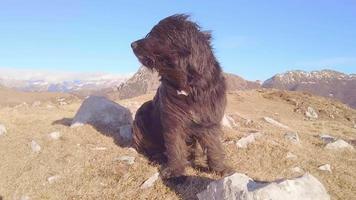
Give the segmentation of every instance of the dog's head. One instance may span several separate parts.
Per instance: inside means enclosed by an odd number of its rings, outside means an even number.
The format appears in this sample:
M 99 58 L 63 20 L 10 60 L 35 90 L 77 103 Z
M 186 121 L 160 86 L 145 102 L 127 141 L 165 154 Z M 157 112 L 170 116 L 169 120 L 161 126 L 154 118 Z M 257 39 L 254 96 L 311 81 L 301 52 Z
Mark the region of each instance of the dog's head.
M 148 33 L 146 37 L 132 43 L 131 46 L 135 54 L 141 63 L 148 68 L 157 70 L 163 80 L 165 80 L 178 89 L 186 89 L 196 79 L 204 73 L 203 67 L 207 66 L 207 62 L 214 62 L 216 59 L 207 59 L 213 56 L 210 45 L 210 33 L 200 31 L 200 27 L 195 23 L 188 20 L 189 15 L 173 15 L 162 20 Z

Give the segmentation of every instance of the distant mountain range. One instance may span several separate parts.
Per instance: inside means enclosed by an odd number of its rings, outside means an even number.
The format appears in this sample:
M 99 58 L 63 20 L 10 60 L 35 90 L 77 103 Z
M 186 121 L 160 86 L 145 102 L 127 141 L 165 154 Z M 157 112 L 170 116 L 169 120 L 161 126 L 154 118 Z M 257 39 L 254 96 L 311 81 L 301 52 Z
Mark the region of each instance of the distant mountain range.
M 125 75 L 118 75 L 104 74 L 94 73 L 88 74 L 81 73 L 49 72 L 40 72 L 25 70 L 8 70 L 0 69 L 0 84 L 8 88 L 16 89 L 21 91 L 38 92 L 71 92 L 96 91 L 109 88 L 114 88 L 118 86 L 127 80 L 129 76 Z
M 262 87 L 267 88 L 274 88 L 283 90 L 298 91 L 303 91 L 311 93 L 316 95 L 333 98 L 337 99 L 346 104 L 356 109 L 356 75 L 354 74 L 349 75 L 335 71 L 331 70 L 326 70 L 307 72 L 305 71 L 297 70 L 295 71 L 289 71 L 285 73 L 278 74 L 267 80 L 262 84 Z

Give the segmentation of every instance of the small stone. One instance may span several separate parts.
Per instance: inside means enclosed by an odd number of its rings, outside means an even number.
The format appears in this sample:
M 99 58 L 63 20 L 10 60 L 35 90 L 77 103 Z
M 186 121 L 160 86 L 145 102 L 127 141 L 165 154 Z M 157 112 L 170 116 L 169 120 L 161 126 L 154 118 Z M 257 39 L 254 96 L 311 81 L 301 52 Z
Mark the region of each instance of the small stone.
M 352 150 L 354 149 L 352 145 L 351 145 L 345 141 L 341 139 L 339 139 L 334 142 L 330 143 L 325 146 L 326 149 L 333 150 L 340 150 L 347 149 Z
M 119 161 L 124 162 L 129 165 L 133 165 L 135 161 L 135 157 L 129 156 L 121 156 L 119 157 L 114 159 L 114 161 Z
M 137 153 L 136 149 L 132 148 L 134 147 L 129 147 L 128 150 L 134 153 Z
M 30 200 L 30 197 L 26 195 L 22 195 L 24 196 L 21 196 L 20 200 Z
M 299 173 L 304 173 L 304 170 L 299 167 L 294 167 L 290 169 L 292 172 Z
M 105 147 L 95 147 L 93 148 L 92 149 L 92 150 L 103 151 L 107 150 L 107 148 Z
M 235 127 L 237 127 L 237 125 L 233 118 L 230 116 L 226 114 L 223 116 L 223 118 L 221 122 L 222 125 L 226 127 L 231 129 Z
M 154 174 L 143 183 L 140 187 L 142 189 L 146 189 L 152 187 L 156 181 L 157 181 L 159 177 L 159 173 L 157 172 Z
M 316 112 L 312 107 L 308 107 L 306 113 L 305 111 L 305 116 L 310 119 L 313 120 L 317 119 L 318 118 L 318 114 Z
M 236 146 L 239 148 L 247 148 L 247 147 L 249 144 L 254 143 L 257 138 L 262 136 L 262 134 L 258 132 L 256 133 L 252 133 L 245 137 L 243 137 L 236 142 Z
M 299 136 L 298 133 L 294 132 L 289 132 L 284 135 L 285 139 L 290 140 L 288 141 L 292 141 L 291 142 L 296 144 L 300 142 Z
M 37 107 L 41 105 L 41 102 L 40 101 L 36 101 L 32 103 L 32 107 Z
M 288 152 L 286 156 L 287 159 L 291 159 L 292 160 L 297 159 L 297 156 L 290 152 Z
M 84 124 L 79 122 L 75 122 L 77 123 L 73 123 L 70 127 L 71 128 L 75 128 L 84 126 Z
M 275 126 L 285 129 L 289 130 L 291 129 L 287 126 L 269 117 L 264 117 L 263 119 L 267 122 Z
M 57 140 L 61 138 L 61 133 L 56 131 L 57 132 L 53 132 L 49 134 L 49 137 L 54 140 Z
M 322 165 L 318 167 L 318 169 L 323 171 L 327 171 L 331 172 L 331 168 L 330 164 L 324 164 L 326 165 Z
M 48 177 L 47 180 L 49 183 L 50 184 L 51 184 L 58 180 L 59 178 L 60 180 L 60 176 L 58 175 L 53 175 L 55 176 Z
M 6 127 L 4 125 L 0 124 L 0 136 L 6 134 L 7 132 Z
M 37 153 L 41 151 L 41 147 L 36 141 L 32 140 L 31 143 L 31 148 L 33 152 Z
M 320 138 L 324 141 L 323 142 L 327 144 L 335 141 L 337 139 L 334 137 L 326 134 L 322 134 L 321 136 L 320 134 Z

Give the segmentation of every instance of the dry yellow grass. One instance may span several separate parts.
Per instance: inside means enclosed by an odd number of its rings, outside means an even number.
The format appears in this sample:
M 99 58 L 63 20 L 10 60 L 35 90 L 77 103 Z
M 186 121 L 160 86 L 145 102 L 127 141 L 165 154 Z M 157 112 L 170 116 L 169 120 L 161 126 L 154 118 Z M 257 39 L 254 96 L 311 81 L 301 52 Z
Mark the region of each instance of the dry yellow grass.
M 80 101 L 74 101 L 68 105 L 48 107 L 45 102 L 38 106 L 4 107 L 0 107 L 0 122 L 7 127 L 8 133 L 0 137 L 0 195 L 5 199 L 18 199 L 22 196 L 27 196 L 33 199 L 194 199 L 196 193 L 204 189 L 207 183 L 218 176 L 189 168 L 187 172 L 189 177 L 185 184 L 176 186 L 158 180 L 153 187 L 145 190 L 140 189 L 140 185 L 157 170 L 158 166 L 151 166 L 146 159 L 127 148 L 122 148 L 114 144 L 112 138 L 105 136 L 88 125 L 74 129 L 62 124 L 53 124 L 53 122 L 66 118 L 72 118 L 80 105 Z M 324 145 L 317 136 L 322 133 L 326 133 L 348 141 L 356 139 L 356 129 L 352 126 L 356 118 L 356 111 L 340 104 L 317 97 L 312 97 L 298 93 L 264 91 L 248 91 L 229 94 L 227 113 L 238 120 L 239 126 L 233 130 L 225 129 L 224 139 L 227 143 L 226 148 L 228 160 L 237 172 L 245 173 L 257 180 L 273 180 L 298 176 L 298 174 L 289 169 L 297 166 L 317 177 L 326 187 L 333 199 L 353 199 L 356 195 L 356 152 L 347 150 L 342 152 L 325 150 Z M 301 145 L 293 144 L 284 138 L 285 130 L 273 126 L 262 120 L 266 116 L 271 117 L 290 127 L 298 133 L 301 140 Z M 239 149 L 233 144 L 229 144 L 228 140 L 236 140 L 253 131 L 259 131 L 264 135 L 246 149 Z M 318 110 L 326 110 L 325 114 L 321 111 L 320 118 L 315 121 L 305 120 L 302 110 L 305 105 L 311 106 Z M 139 106 L 144 101 L 150 99 L 152 94 L 118 102 L 132 108 Z M 128 155 L 136 157 L 135 163 L 131 165 L 115 161 L 115 157 Z M 33 139 L 42 147 L 40 153 L 32 153 L 30 145 Z M 331 163 L 332 173 L 317 170 L 319 165 Z M 60 140 L 51 140 L 47 134 L 58 130 L 62 135 Z M 60 178 L 51 184 L 46 179 L 59 174 Z M 293 160 L 285 158 L 288 152 L 297 155 L 297 159 Z M 334 120 L 328 115 L 336 110 Z M 243 118 L 253 120 L 244 124 Z

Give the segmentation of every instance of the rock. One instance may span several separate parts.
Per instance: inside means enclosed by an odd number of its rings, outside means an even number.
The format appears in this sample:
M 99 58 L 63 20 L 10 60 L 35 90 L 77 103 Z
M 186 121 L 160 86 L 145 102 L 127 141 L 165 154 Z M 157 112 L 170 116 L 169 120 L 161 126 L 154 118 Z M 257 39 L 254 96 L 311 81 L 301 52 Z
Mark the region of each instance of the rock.
M 75 122 L 77 123 L 72 123 L 70 127 L 71 128 L 75 128 L 84 126 L 84 124 L 83 123 Z
M 47 180 L 49 183 L 50 184 L 54 183 L 55 182 L 59 179 L 62 178 L 58 175 L 53 175 L 55 176 L 48 177 Z
M 157 181 L 159 177 L 159 173 L 157 172 L 154 174 L 143 183 L 140 187 L 142 189 L 146 189 L 152 187 L 156 181 Z
M 294 167 L 290 169 L 292 172 L 297 173 L 304 173 L 304 170 L 299 167 Z
M 244 174 L 236 173 L 232 175 L 210 183 L 207 187 L 207 189 L 196 195 L 199 200 L 265 200 L 269 199 L 274 200 L 301 200 L 299 199 L 308 200 L 329 200 L 330 198 L 324 186 L 314 177 L 308 173 L 300 177 L 293 179 L 277 181 L 268 183 L 262 182 L 256 182 Z
M 21 196 L 20 200 L 30 200 L 30 197 L 26 195 L 22 195 L 24 196 Z
M 129 156 L 121 156 L 119 157 L 114 159 L 114 161 L 120 161 L 124 162 L 129 165 L 133 165 L 135 161 L 135 157 Z
M 61 133 L 56 131 L 57 132 L 53 132 L 49 134 L 49 137 L 54 140 L 57 140 L 61 138 Z
M 32 103 L 32 107 L 37 107 L 41 105 L 41 102 L 40 101 L 36 101 Z
M 288 130 L 289 130 L 291 129 L 287 126 L 269 117 L 264 117 L 263 119 L 267 122 L 275 126 Z
M 345 141 L 341 139 L 339 139 L 334 142 L 330 143 L 325 146 L 326 149 L 333 150 L 340 150 L 347 149 L 352 150 L 354 149 L 352 145 L 351 145 Z
M 337 139 L 334 137 L 326 134 L 322 134 L 321 136 L 320 134 L 320 138 L 324 141 L 323 142 L 327 144 L 335 141 Z
M 71 127 L 75 127 L 80 126 L 83 124 L 89 124 L 93 126 L 98 130 L 106 135 L 112 136 L 118 144 L 125 145 L 130 144 L 132 137 L 130 127 L 132 123 L 132 117 L 130 111 L 126 108 L 104 97 L 94 96 L 90 96 L 86 99 L 85 99 L 75 116 L 72 122 Z
M 331 168 L 330 164 L 326 164 L 319 166 L 318 169 L 323 171 L 327 171 L 331 172 Z
M 4 125 L 0 124 L 0 136 L 6 134 L 7 132 L 6 127 Z
M 120 127 L 119 131 L 121 138 L 124 143 L 130 143 L 132 138 L 132 127 L 130 123 L 129 125 L 125 125 Z
M 305 111 L 305 116 L 309 119 L 314 120 L 318 118 L 318 114 L 316 112 L 312 107 L 308 107 L 306 113 Z
M 289 132 L 284 135 L 285 139 L 286 139 L 292 142 L 293 143 L 298 144 L 296 143 L 300 143 L 300 141 L 298 133 L 294 132 Z
M 36 141 L 32 140 L 30 146 L 31 144 L 31 148 L 33 152 L 37 153 L 41 151 L 41 147 Z
M 237 127 L 237 125 L 233 118 L 230 116 L 225 114 L 223 117 L 222 121 L 221 122 L 222 125 L 226 127 L 231 129 L 235 127 Z
M 297 159 L 297 156 L 290 152 L 288 152 L 286 156 L 287 159 L 291 159 L 292 160 Z
M 236 142 L 236 146 L 239 148 L 247 148 L 248 145 L 255 142 L 256 139 L 262 136 L 262 134 L 258 132 L 254 133 L 252 133 L 245 137 L 243 137 Z

